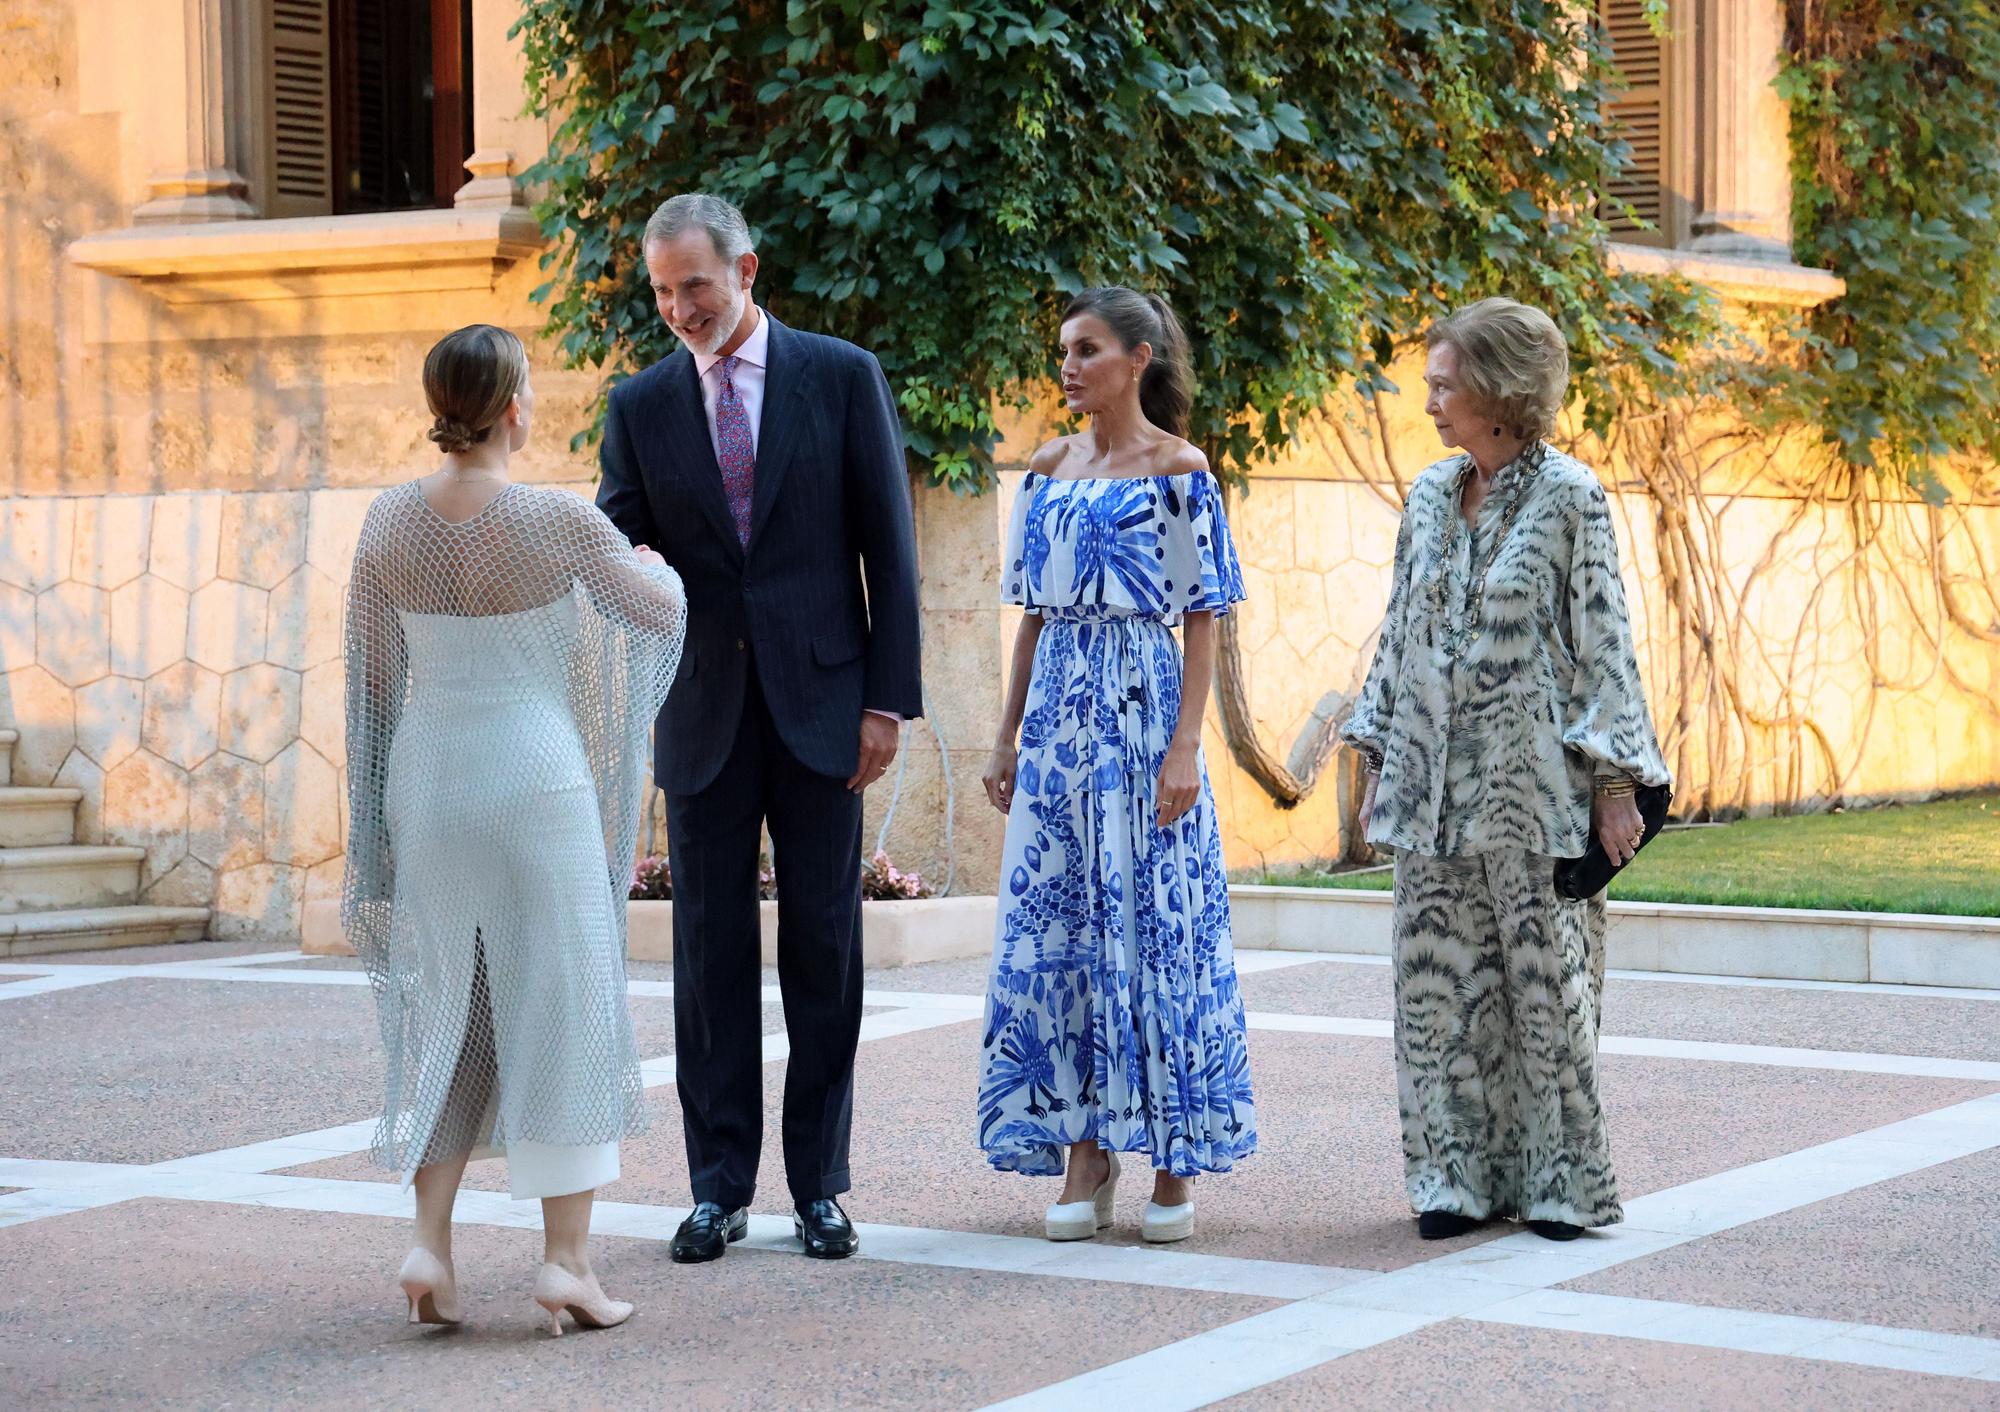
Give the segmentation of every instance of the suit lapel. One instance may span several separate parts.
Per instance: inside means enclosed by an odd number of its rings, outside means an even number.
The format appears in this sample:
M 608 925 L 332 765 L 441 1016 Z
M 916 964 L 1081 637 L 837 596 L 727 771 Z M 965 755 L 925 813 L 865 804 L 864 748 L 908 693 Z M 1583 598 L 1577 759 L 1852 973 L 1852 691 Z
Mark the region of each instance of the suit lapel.
M 702 398 L 698 371 L 693 357 L 683 350 L 675 356 L 680 366 L 668 369 L 665 380 L 672 410 L 667 437 L 668 459 L 687 493 L 691 495 L 729 551 L 740 561 L 743 551 L 727 501 Z
M 770 326 L 764 400 L 762 404 L 754 480 L 750 543 L 753 547 L 772 509 L 796 446 L 804 409 L 798 405 L 807 398 L 813 373 L 806 341 L 765 312 Z

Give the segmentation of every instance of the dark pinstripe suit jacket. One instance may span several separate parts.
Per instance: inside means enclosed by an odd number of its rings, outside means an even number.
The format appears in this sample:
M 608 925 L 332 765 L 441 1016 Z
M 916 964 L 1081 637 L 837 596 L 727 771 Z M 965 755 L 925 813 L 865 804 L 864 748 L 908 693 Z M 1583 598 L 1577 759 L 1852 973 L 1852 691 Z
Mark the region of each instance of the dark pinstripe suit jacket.
M 655 780 L 671 794 L 696 793 L 719 772 L 741 720 L 746 674 L 753 666 L 776 727 L 790 753 L 812 770 L 845 779 L 857 764 L 859 721 L 865 707 L 920 716 L 918 589 L 911 504 L 901 430 L 886 380 L 874 355 L 836 338 L 794 331 L 772 319 L 755 473 L 751 538 L 742 548 L 727 506 L 692 357 L 684 348 L 613 389 L 606 418 L 598 505 L 630 540 L 656 548 L 683 579 L 690 622 L 680 671 L 658 720 Z

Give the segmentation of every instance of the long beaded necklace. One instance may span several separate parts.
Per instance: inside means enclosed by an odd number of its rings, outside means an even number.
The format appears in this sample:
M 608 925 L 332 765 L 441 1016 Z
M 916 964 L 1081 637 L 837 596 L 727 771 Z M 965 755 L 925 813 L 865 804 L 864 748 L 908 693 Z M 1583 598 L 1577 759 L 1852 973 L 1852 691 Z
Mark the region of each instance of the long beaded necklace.
M 1461 661 L 1482 632 L 1485 583 L 1527 499 L 1526 489 L 1542 465 L 1547 445 L 1539 440 L 1529 445 L 1511 464 L 1514 471 L 1505 492 L 1508 498 L 1498 527 L 1481 554 L 1475 538 L 1465 600 L 1446 628 L 1444 643 L 1447 659 L 1455 664 Z M 1447 566 L 1457 534 L 1472 534 L 1456 504 L 1450 508 L 1450 526 L 1436 553 L 1431 588 L 1432 603 L 1441 613 L 1446 610 Z

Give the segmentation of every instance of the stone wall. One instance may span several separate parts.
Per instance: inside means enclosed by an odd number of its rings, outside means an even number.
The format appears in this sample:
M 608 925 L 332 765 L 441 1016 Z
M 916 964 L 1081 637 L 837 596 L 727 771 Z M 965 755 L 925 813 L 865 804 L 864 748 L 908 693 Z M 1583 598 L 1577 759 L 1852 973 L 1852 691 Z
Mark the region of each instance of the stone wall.
M 2000 784 L 2000 646 L 1944 631 L 1958 685 L 1922 645 L 1917 612 L 1886 584 L 1876 583 L 1884 616 L 1874 661 L 1862 650 L 1861 629 L 1849 610 L 1854 584 L 1840 506 L 1802 510 L 1797 500 L 1740 495 L 1723 508 L 1730 551 L 1722 570 L 1738 584 L 1767 553 L 1774 563 L 1740 607 L 1753 652 L 1749 693 L 1773 710 L 1785 704 L 1813 718 L 1831 750 L 1783 732 L 1719 761 L 1708 759 L 1701 730 L 1677 731 L 1675 676 L 1681 641 L 1661 595 L 1650 502 L 1638 493 L 1614 496 L 1624 575 L 1649 696 L 1669 755 L 1682 781 L 1723 775 L 1730 794 L 1740 780 L 1753 814 L 1796 799 L 1810 806 L 1838 795 L 1851 804 L 1917 797 Z M 1397 520 L 1372 487 L 1355 481 L 1294 476 L 1258 477 L 1232 513 L 1251 600 L 1242 608 L 1252 706 L 1261 737 L 1282 759 L 1307 729 L 1352 698 L 1366 672 L 1386 595 Z M 1325 786 L 1296 811 L 1279 810 L 1251 778 L 1232 766 L 1212 718 L 1206 748 L 1226 823 L 1226 847 L 1232 866 L 1256 866 L 1340 856 L 1339 802 Z M 2000 566 L 2000 505 L 1971 509 L 1968 522 L 1988 564 Z M 1907 512 L 1921 538 L 1920 508 Z M 1934 608 L 1921 621 L 1937 628 Z
M 19 728 L 15 782 L 81 788 L 78 841 L 138 844 L 149 851 L 140 882 L 146 902 L 215 906 L 218 937 L 292 940 L 304 901 L 338 893 L 345 830 L 342 603 L 360 520 L 377 490 L 369 487 L 91 496 L 14 496 L 0 506 L 0 723 Z M 946 739 L 964 824 L 957 833 L 961 885 L 991 885 L 998 839 L 966 802 L 978 795 L 985 751 L 960 742 L 991 740 L 989 693 L 999 641 L 999 610 L 980 586 L 994 581 L 993 549 L 975 529 L 985 503 L 927 491 L 918 514 L 926 564 L 950 565 L 951 573 L 926 578 L 924 618 L 930 706 Z M 907 731 L 907 765 L 888 849 L 896 860 L 941 880 L 945 870 L 944 777 L 935 730 L 920 724 Z M 871 791 L 867 839 L 874 840 L 892 789 Z M 413 457 L 391 480 L 426 469 Z
M 173 344 L 87 353 L 59 386 L 96 416 L 180 429 L 151 443 L 144 475 L 163 485 L 249 482 L 264 488 L 126 493 L 111 452 L 38 473 L 0 508 L 0 722 L 20 728 L 19 782 L 72 784 L 85 792 L 79 839 L 146 845 L 145 899 L 217 907 L 217 935 L 289 940 L 304 901 L 337 889 L 343 821 L 340 604 L 359 519 L 378 488 L 425 470 L 415 368 L 426 339 L 357 336 L 220 345 Z M 1304 449 L 1233 499 L 1232 520 L 1250 594 L 1241 619 L 1255 729 L 1280 758 L 1358 688 L 1385 597 L 1397 516 L 1375 487 L 1339 477 L 1335 459 Z M 954 855 L 958 892 L 994 886 L 1001 825 L 978 783 L 993 733 L 1016 613 L 996 604 L 1000 537 L 1022 474 L 1016 464 L 992 496 L 917 492 L 928 712 L 906 735 L 904 773 L 870 792 L 866 836 L 871 845 L 893 796 L 892 857 L 940 883 Z M 1841 555 L 1835 510 L 1795 519 L 1794 502 L 1747 495 L 1726 507 L 1735 573 L 1774 550 L 1783 567 L 1744 607 L 1773 655 L 1805 634 L 1817 644 L 1813 668 L 1795 683 L 1854 770 L 1843 786 L 1849 798 L 1911 797 L 2000 781 L 2000 729 L 1987 702 L 1926 671 L 1894 606 L 1880 647 L 1905 680 L 1877 685 L 1836 590 L 1815 602 L 1798 585 L 1820 581 Z M 1233 762 L 1213 710 L 1204 739 L 1233 867 L 1264 866 L 1339 855 L 1349 792 L 1329 779 L 1297 809 L 1281 809 Z M 1618 497 L 1627 581 L 1657 710 L 1669 728 L 1674 639 L 1658 597 L 1648 503 Z M 589 391 L 580 378 L 540 371 L 546 411 L 526 472 L 588 494 L 590 465 L 564 450 Z M 312 395 L 326 419 L 289 454 L 230 425 L 234 417 L 278 419 L 285 398 Z M 2000 696 L 2000 654 L 1961 641 L 1952 651 L 1957 678 Z M 1750 761 L 1752 807 L 1776 797 L 1799 762 L 1774 754 Z M 2000 563 L 2000 507 L 1972 512 L 1988 563 Z M 353 415 L 373 427 L 374 454 L 323 430 Z M 1430 453 L 1411 428 L 1397 442 L 1409 467 Z M 1046 428 L 1024 426 L 1006 444 L 1024 455 Z M 226 441 L 251 447 L 225 468 L 215 447 Z M 87 493 L 46 493 L 79 481 Z

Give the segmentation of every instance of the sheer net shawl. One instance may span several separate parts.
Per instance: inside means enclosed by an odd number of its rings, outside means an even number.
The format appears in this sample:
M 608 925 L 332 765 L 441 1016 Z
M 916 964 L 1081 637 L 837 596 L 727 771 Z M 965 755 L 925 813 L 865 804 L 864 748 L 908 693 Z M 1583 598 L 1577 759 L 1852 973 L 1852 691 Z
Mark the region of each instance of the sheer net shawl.
M 643 1098 L 624 987 L 625 907 L 641 809 L 647 734 L 677 671 L 686 625 L 685 592 L 671 568 L 644 564 L 599 509 L 568 492 L 511 484 L 469 520 L 446 521 L 411 483 L 379 496 L 364 519 L 350 582 L 345 631 L 349 825 L 341 920 L 375 990 L 387 1060 L 387 1104 L 375 1155 L 403 1172 L 452 1153 L 514 1142 L 586 1144 L 612 1141 L 643 1125 Z

